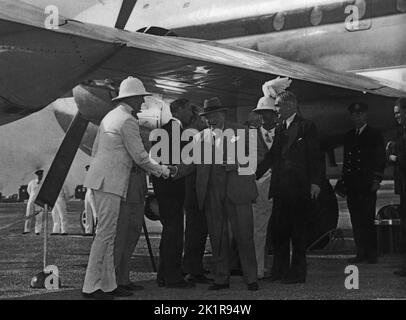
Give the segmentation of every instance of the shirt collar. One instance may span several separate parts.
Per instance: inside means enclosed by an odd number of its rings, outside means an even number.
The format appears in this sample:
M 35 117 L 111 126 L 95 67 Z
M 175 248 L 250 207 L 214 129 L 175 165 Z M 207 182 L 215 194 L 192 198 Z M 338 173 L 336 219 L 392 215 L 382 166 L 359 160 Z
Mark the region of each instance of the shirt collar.
M 275 133 L 275 129 L 277 128 L 273 128 L 269 130 L 268 130 L 262 126 L 261 125 L 260 130 L 263 131 L 261 132 L 265 134 L 266 133 L 273 134 Z
M 293 122 L 296 115 L 296 113 L 295 113 L 287 119 L 286 120 L 286 128 L 289 128 L 292 122 Z
M 211 129 L 213 128 L 209 128 L 212 133 L 212 134 L 216 135 L 216 131 L 222 131 L 220 132 L 224 131 L 225 127 L 223 124 L 223 127 L 221 129 L 217 128 Z
M 129 105 L 127 103 L 121 102 L 119 106 L 120 107 L 125 111 L 130 114 L 132 114 L 132 112 L 134 109 Z
M 172 120 L 178 123 L 183 130 L 183 127 L 182 122 L 178 119 L 172 116 L 171 120 Z

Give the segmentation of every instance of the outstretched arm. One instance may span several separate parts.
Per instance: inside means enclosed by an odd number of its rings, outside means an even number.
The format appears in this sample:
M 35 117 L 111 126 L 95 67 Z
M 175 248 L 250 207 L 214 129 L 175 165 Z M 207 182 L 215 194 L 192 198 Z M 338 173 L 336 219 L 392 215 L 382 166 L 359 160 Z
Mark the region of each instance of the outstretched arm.
M 160 165 L 154 160 L 149 156 L 144 147 L 142 139 L 140 135 L 139 126 L 135 119 L 128 119 L 124 124 L 122 128 L 121 133 L 125 147 L 131 156 L 133 160 L 136 164 L 147 172 L 152 174 L 158 177 L 162 175 L 164 170 L 164 167 Z

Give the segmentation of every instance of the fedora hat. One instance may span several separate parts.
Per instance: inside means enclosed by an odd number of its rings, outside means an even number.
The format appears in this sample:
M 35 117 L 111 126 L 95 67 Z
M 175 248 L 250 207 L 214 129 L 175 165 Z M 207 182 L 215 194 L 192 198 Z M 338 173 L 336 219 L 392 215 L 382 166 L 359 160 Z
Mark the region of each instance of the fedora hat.
M 131 76 L 124 80 L 123 80 L 120 86 L 119 95 L 115 98 L 112 99 L 112 101 L 116 101 L 122 99 L 135 96 L 148 96 L 152 95 L 152 94 L 146 91 L 144 86 L 142 82 L 138 79 Z
M 265 97 L 261 97 L 258 101 L 257 106 L 253 111 L 255 112 L 264 111 L 274 111 L 276 112 L 277 110 L 275 106 L 275 99 L 271 98 L 273 97 L 263 96 Z
M 200 113 L 200 116 L 202 116 L 206 115 L 210 113 L 222 111 L 225 112 L 229 109 L 225 108 L 227 107 L 223 107 L 221 102 L 219 98 L 215 97 L 214 97 L 204 101 L 204 105 L 203 112 Z

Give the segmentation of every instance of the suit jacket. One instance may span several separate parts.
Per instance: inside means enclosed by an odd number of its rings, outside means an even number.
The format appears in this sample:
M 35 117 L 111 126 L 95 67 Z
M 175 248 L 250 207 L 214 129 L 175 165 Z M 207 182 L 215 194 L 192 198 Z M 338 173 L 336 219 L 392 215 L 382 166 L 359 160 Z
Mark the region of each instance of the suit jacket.
M 226 165 L 227 176 L 226 189 L 226 196 L 233 204 L 244 204 L 253 202 L 258 197 L 257 187 L 255 181 L 255 176 L 254 172 L 250 175 L 243 175 L 239 174 L 238 169 L 245 166 L 244 164 L 240 163 Z M 203 129 L 195 138 L 195 143 L 201 143 L 202 157 L 200 164 L 182 164 L 178 166 L 178 172 L 177 177 L 183 177 L 196 171 L 196 191 L 199 209 L 203 210 L 205 201 L 207 194 L 210 176 L 211 164 L 205 164 L 203 160 L 204 158 L 204 145 L 207 143 L 211 144 L 211 129 Z M 248 132 L 248 128 L 239 124 L 227 122 L 225 124 L 224 130 L 229 129 L 233 129 L 237 137 L 237 129 L 244 129 L 246 134 L 245 146 L 246 150 L 250 149 L 251 155 L 254 151 L 256 156 L 256 146 L 249 142 Z M 224 150 L 224 161 L 227 161 L 227 150 Z
M 133 161 L 140 167 L 146 171 L 158 176 L 162 174 L 162 169 L 160 165 L 152 162 L 144 148 L 140 134 L 138 121 L 131 114 L 131 107 L 124 103 L 121 103 L 104 117 L 100 125 L 96 139 L 93 147 L 92 154 L 93 158 L 87 175 L 84 183 L 85 187 L 109 193 L 115 194 L 121 197 L 125 198 L 127 193 L 131 169 L 133 165 Z
M 154 190 L 158 197 L 166 195 L 169 196 L 175 196 L 183 198 L 185 193 L 185 179 L 179 179 L 175 180 L 171 177 L 166 179 L 162 178 L 157 178 L 153 177 L 152 179 Z M 174 133 L 174 131 L 179 130 L 180 134 L 181 134 L 183 130 L 180 125 L 177 121 L 172 119 L 166 124 L 160 128 L 164 130 L 168 133 L 169 139 L 168 141 L 169 145 L 169 155 L 169 161 L 161 164 L 169 165 L 180 164 L 178 163 L 173 163 L 173 158 L 175 150 L 173 148 L 173 143 L 180 146 L 178 154 L 177 155 L 180 162 L 181 160 L 181 151 L 185 143 L 180 140 L 180 136 L 177 137 Z M 174 141 L 176 139 L 179 141 Z
M 344 186 L 349 190 L 369 190 L 373 181 L 373 180 L 382 181 L 386 158 L 384 139 L 379 131 L 366 125 L 366 127 L 358 137 L 355 134 L 355 129 L 350 130 L 344 137 L 344 150 L 343 173 Z
M 280 126 L 276 129 L 275 139 L 272 147 L 258 167 L 256 174 L 258 179 L 270 168 L 272 168 L 272 177 L 270 187 L 269 196 L 272 197 L 283 194 L 284 190 L 296 190 L 299 194 L 310 195 L 310 184 L 320 185 L 321 170 L 320 144 L 316 127 L 311 121 L 304 119 L 297 114 L 287 130 Z

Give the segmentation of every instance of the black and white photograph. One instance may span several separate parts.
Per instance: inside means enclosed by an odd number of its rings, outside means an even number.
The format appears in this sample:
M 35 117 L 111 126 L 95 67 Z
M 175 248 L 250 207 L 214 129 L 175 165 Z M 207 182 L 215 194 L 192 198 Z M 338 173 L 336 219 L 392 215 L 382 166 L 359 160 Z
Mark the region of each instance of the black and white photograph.
M 147 315 L 161 319 L 166 317 L 227 316 L 258 319 L 258 303 L 271 300 L 406 300 L 406 0 L 8 0 L 0 0 L 0 300 L 98 300 L 135 301 L 148 304 Z

